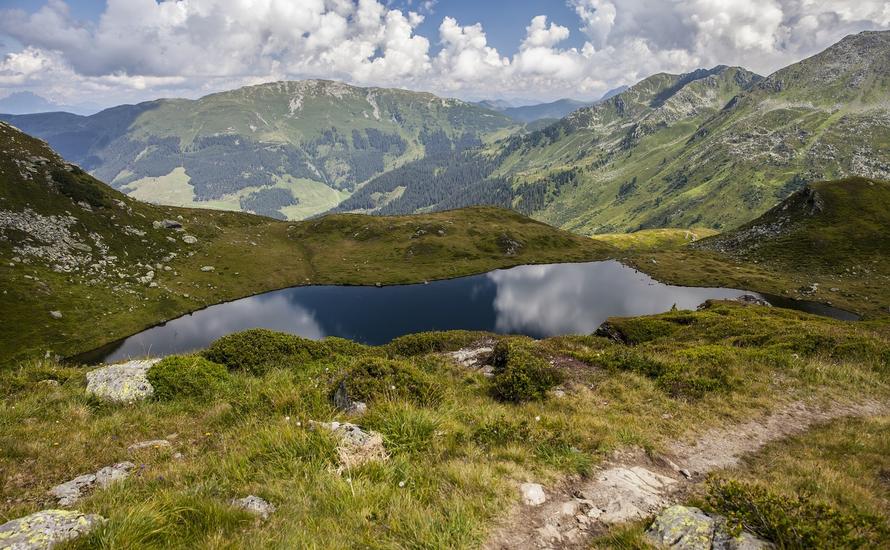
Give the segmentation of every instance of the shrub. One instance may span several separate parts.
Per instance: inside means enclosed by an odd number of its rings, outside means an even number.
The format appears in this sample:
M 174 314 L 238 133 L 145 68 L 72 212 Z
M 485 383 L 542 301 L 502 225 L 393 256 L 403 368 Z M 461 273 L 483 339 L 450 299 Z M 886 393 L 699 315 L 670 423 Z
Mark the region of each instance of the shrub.
M 441 396 L 441 388 L 425 373 L 409 362 L 375 357 L 365 357 L 357 360 L 333 386 L 331 393 L 332 397 L 342 383 L 350 399 L 367 402 L 388 398 L 404 399 L 420 405 L 429 405 L 438 402 Z
M 51 172 L 51 177 L 55 181 L 60 192 L 71 199 L 76 202 L 85 202 L 94 207 L 107 207 L 111 205 L 111 201 L 105 194 L 102 189 L 102 185 L 97 182 L 90 177 L 79 170 L 73 173 L 63 169 L 56 169 Z
M 730 525 L 737 531 L 744 528 L 776 543 L 783 548 L 829 549 L 834 548 L 876 548 L 885 544 L 890 536 L 890 527 L 880 518 L 864 513 L 844 513 L 832 506 L 804 494 L 788 496 L 775 493 L 760 485 L 740 482 L 736 480 L 714 479 L 709 481 L 707 502 L 720 513 L 726 515 Z
M 629 371 L 654 380 L 658 387 L 673 397 L 698 398 L 709 392 L 726 391 L 732 388 L 733 383 L 729 376 L 729 363 L 720 360 L 729 358 L 732 354 L 716 346 L 693 348 L 680 353 L 682 362 L 667 362 L 652 358 L 636 350 L 616 346 L 604 353 L 599 359 L 604 366 L 611 369 Z
M 385 346 L 390 356 L 396 356 L 409 357 L 431 353 L 439 353 L 449 351 L 454 351 L 478 341 L 484 337 L 483 333 L 467 331 L 432 331 L 406 335 L 396 338 Z
M 221 392 L 229 379 L 228 373 L 224 366 L 217 364 L 197 355 L 174 355 L 163 359 L 148 370 L 147 377 L 154 389 L 154 398 L 161 400 L 169 400 L 183 397 L 201 399 L 207 399 Z
M 546 392 L 562 381 L 561 373 L 553 367 L 544 359 L 533 352 L 528 344 L 507 340 L 503 340 L 494 347 L 493 362 L 495 369 L 492 390 L 495 397 L 501 400 L 516 403 L 542 399 L 546 397 Z
M 327 338 L 321 341 L 315 341 L 290 334 L 277 332 L 266 329 L 253 329 L 225 336 L 217 340 L 203 352 L 203 356 L 209 360 L 226 366 L 231 371 L 243 371 L 258 375 L 265 373 L 268 369 L 285 360 L 310 361 L 337 354 L 352 355 L 366 351 L 368 347 L 340 338 Z

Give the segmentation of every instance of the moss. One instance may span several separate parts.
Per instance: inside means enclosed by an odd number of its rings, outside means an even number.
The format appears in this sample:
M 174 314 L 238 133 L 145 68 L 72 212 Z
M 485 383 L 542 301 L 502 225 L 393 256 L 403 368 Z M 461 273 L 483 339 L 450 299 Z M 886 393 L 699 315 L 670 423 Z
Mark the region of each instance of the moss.
M 355 361 L 332 387 L 331 396 L 343 384 L 350 399 L 367 402 L 389 399 L 404 399 L 419 405 L 432 405 L 438 402 L 441 397 L 441 388 L 430 375 L 424 372 L 408 361 L 387 359 L 375 357 L 364 357 Z
M 493 362 L 495 369 L 492 388 L 493 395 L 500 400 L 517 403 L 521 402 L 544 399 L 548 390 L 561 383 L 563 378 L 560 372 L 534 351 L 532 346 L 525 341 L 502 340 L 495 347 L 493 355 Z
M 217 340 L 203 352 L 203 356 L 211 361 L 224 365 L 231 371 L 242 371 L 257 375 L 262 374 L 272 368 L 297 362 L 314 360 L 335 355 L 352 355 L 368 351 L 367 347 L 342 338 L 327 338 L 319 342 L 290 334 L 277 332 L 266 329 L 252 329 L 225 336 Z
M 841 548 L 880 548 L 890 540 L 890 529 L 884 519 L 867 513 L 842 511 L 808 494 L 798 494 L 791 496 L 776 493 L 761 485 L 729 479 L 714 479 L 709 481 L 707 501 L 716 511 L 726 516 L 737 532 L 743 528 L 760 535 L 784 548 L 828 549 Z
M 229 374 L 224 366 L 210 361 L 203 357 L 194 355 L 174 355 L 166 358 L 151 367 L 147 373 L 147 377 L 154 389 L 154 398 L 160 400 L 169 400 L 183 398 L 205 400 L 221 393 L 229 380 Z

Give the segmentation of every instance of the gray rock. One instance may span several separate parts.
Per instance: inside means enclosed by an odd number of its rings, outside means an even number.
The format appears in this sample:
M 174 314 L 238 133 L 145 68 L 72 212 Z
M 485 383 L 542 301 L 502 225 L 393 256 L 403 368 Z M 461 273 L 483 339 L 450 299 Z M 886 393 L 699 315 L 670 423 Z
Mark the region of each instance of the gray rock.
M 185 235 L 182 237 L 182 241 L 187 244 L 195 244 L 199 241 L 198 240 L 197 238 L 191 235 Z
M 332 422 L 328 423 L 311 421 L 310 419 L 309 424 L 311 428 L 320 428 L 330 431 L 339 441 L 337 449 L 340 466 L 338 472 L 346 470 L 372 461 L 383 461 L 389 458 L 384 445 L 382 435 L 376 432 L 362 430 L 359 426 L 349 423 Z
M 234 506 L 257 516 L 265 520 L 276 510 L 276 507 L 260 497 L 252 495 L 238 499 L 233 499 L 230 503 Z
M 58 499 L 58 505 L 63 506 L 70 506 L 79 500 L 83 495 L 94 487 L 104 488 L 113 483 L 128 477 L 131 470 L 135 469 L 136 465 L 131 462 L 122 462 L 111 466 L 102 468 L 93 474 L 87 474 L 79 476 L 69 481 L 56 486 L 49 490 L 49 494 Z
M 87 393 L 94 396 L 116 402 L 128 403 L 144 399 L 152 395 L 154 390 L 147 378 L 147 371 L 160 359 L 149 359 L 147 360 L 136 360 L 116 365 L 99 368 L 87 373 Z
M 333 403 L 338 409 L 350 414 L 364 414 L 367 410 L 367 406 L 364 402 L 353 400 L 349 394 L 344 381 L 341 381 L 334 393 L 332 399 Z
M 205 272 L 212 272 L 216 269 L 212 266 L 204 266 L 202 267 L 201 267 L 200 271 Z
M 582 496 L 603 512 L 598 519 L 607 524 L 612 524 L 641 519 L 655 513 L 667 504 L 665 496 L 676 480 L 641 467 L 614 467 L 600 473 L 594 486 L 590 489 L 584 491 Z
M 647 538 L 657 546 L 680 550 L 764 550 L 775 548 L 772 544 L 762 540 L 747 532 L 743 532 L 737 536 L 730 535 L 724 518 L 720 516 L 709 516 L 698 508 L 676 505 L 663 510 L 655 519 L 646 533 Z
M 697 508 L 680 506 L 671 506 L 659 514 L 646 532 L 647 538 L 658 546 L 681 550 L 710 550 L 715 528 L 715 523 L 713 519 Z
M 73 540 L 87 534 L 106 521 L 99 515 L 81 513 L 77 511 L 57 510 L 50 509 L 37 512 L 21 518 L 15 519 L 0 525 L 0 546 L 5 550 L 48 550 L 61 543 Z
M 750 294 L 743 294 L 734 300 L 745 305 L 758 306 L 769 307 L 773 306 L 766 300 L 758 296 Z
M 55 319 L 61 319 L 63 316 L 61 312 L 56 310 L 49 312 L 50 316 Z
M 181 228 L 182 226 L 180 222 L 174 220 L 164 219 L 166 220 L 155 221 L 154 220 L 152 224 L 155 229 L 172 229 Z
M 542 486 L 536 483 L 524 483 L 520 485 L 523 502 L 527 505 L 532 506 L 537 506 L 546 502 L 547 498 Z

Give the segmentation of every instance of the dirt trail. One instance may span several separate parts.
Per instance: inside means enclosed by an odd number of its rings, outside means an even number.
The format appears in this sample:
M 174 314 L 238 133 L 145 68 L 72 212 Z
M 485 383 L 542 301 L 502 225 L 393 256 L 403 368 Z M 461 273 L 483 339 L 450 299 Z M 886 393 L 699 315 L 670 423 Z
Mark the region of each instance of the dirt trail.
M 511 515 L 493 534 L 484 547 L 488 549 L 520 549 L 587 548 L 590 538 L 607 530 L 609 526 L 650 516 L 678 501 L 710 471 L 736 465 L 744 455 L 756 452 L 769 443 L 801 433 L 818 424 L 844 417 L 880 415 L 888 411 L 887 405 L 872 401 L 859 404 L 837 403 L 822 407 L 801 402 L 794 402 L 766 416 L 741 424 L 710 430 L 693 443 L 679 442 L 671 446 L 667 455 L 655 460 L 638 451 L 617 453 L 592 476 L 586 479 L 572 478 L 565 480 L 562 485 L 545 489 L 548 501 L 538 506 L 519 505 Z

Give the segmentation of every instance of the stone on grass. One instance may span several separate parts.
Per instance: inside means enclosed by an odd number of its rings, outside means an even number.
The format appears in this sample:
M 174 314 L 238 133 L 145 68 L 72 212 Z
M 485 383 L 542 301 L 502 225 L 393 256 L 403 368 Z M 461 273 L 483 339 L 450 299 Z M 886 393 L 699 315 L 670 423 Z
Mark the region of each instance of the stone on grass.
M 61 312 L 56 310 L 49 312 L 50 316 L 55 319 L 61 319 L 63 316 Z
M 160 359 L 148 359 L 146 360 L 135 360 L 124 363 L 99 368 L 87 373 L 87 393 L 100 398 L 122 403 L 129 403 L 149 397 L 153 394 L 154 390 L 147 378 L 147 371 Z
M 187 244 L 195 244 L 199 241 L 198 240 L 197 238 L 191 235 L 184 235 L 181 240 Z
M 367 410 L 367 406 L 365 402 L 353 400 L 349 394 L 346 386 L 345 381 L 341 381 L 334 393 L 332 399 L 333 403 L 338 409 L 350 414 L 364 414 Z
M 87 534 L 106 521 L 99 515 L 81 513 L 77 511 L 59 510 L 50 509 L 37 512 L 21 518 L 15 519 L 0 525 L 0 548 L 14 550 L 48 550 L 61 543 L 73 540 Z
M 240 509 L 244 510 L 265 520 L 276 510 L 276 507 L 260 497 L 253 495 L 247 495 L 249 496 L 239 499 L 233 499 L 231 502 L 232 505 Z
M 211 272 L 215 271 L 215 267 L 213 266 L 204 266 L 200 268 L 200 271 L 205 272 Z
M 542 504 L 548 500 L 541 484 L 533 483 L 524 483 L 520 485 L 520 489 L 524 504 L 531 506 L 537 506 Z
M 325 429 L 333 433 L 339 442 L 337 449 L 339 462 L 338 473 L 374 461 L 383 461 L 389 458 L 384 446 L 382 435 L 376 432 L 362 430 L 359 426 L 348 423 L 333 422 L 327 423 L 310 421 L 310 426 Z
M 773 306 L 766 300 L 758 296 L 750 294 L 743 294 L 734 300 L 745 305 L 758 306 L 769 307 Z
M 139 442 L 130 445 L 127 450 L 130 452 L 138 451 L 144 449 L 150 448 L 153 449 L 168 448 L 172 446 L 171 442 L 165 439 L 160 439 L 156 440 L 151 440 Z
M 81 475 L 69 481 L 56 486 L 49 490 L 49 494 L 58 499 L 58 505 L 63 506 L 70 506 L 77 502 L 83 495 L 95 487 L 104 488 L 113 483 L 127 478 L 136 465 L 131 462 L 122 462 L 114 465 L 105 467 L 92 474 Z
M 180 222 L 174 220 L 164 219 L 166 220 L 154 221 L 152 222 L 153 228 L 158 229 L 175 229 L 183 227 Z

